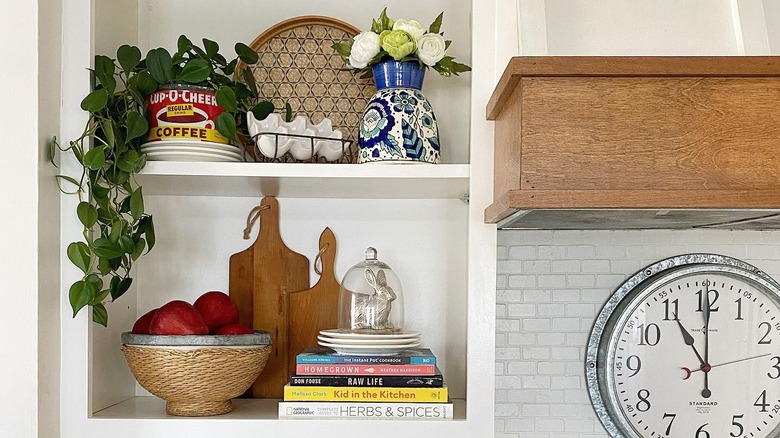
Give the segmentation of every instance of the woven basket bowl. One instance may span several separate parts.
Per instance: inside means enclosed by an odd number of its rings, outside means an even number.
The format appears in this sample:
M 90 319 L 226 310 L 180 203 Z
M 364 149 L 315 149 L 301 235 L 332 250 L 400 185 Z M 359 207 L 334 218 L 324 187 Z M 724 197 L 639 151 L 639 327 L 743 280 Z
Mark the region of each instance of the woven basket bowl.
M 255 381 L 265 366 L 271 351 L 270 335 L 266 332 L 252 335 L 218 336 L 163 336 L 123 334 L 123 351 L 131 371 L 141 386 L 154 395 L 166 401 L 166 412 L 171 415 L 184 416 L 205 416 L 225 414 L 233 410 L 231 399 L 243 394 Z M 174 338 L 173 342 L 164 342 L 162 338 Z M 180 345 L 159 345 L 173 343 Z

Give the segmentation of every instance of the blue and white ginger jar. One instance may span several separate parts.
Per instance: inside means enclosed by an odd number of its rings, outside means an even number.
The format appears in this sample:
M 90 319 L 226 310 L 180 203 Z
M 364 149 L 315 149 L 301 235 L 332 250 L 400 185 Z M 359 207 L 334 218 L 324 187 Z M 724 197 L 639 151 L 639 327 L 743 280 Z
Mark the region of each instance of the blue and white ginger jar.
M 375 162 L 415 162 L 440 163 L 440 147 L 438 127 L 432 107 L 421 91 L 425 70 L 416 62 L 387 61 L 372 66 L 377 92 L 369 102 L 360 120 L 358 163 Z

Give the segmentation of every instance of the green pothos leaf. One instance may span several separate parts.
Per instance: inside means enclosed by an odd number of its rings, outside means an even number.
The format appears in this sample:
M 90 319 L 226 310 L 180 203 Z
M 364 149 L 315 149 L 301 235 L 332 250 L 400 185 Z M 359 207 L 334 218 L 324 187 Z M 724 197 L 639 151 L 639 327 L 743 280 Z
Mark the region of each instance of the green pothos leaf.
M 142 215 L 144 211 L 144 203 L 142 191 L 141 186 L 131 193 L 130 200 L 130 209 L 131 215 L 135 221 L 139 220 Z
M 79 219 L 85 228 L 91 228 L 97 222 L 98 216 L 97 209 L 93 205 L 85 201 L 81 201 L 77 207 L 77 215 Z
M 86 243 L 82 242 L 73 242 L 69 244 L 66 252 L 69 260 L 83 272 L 88 273 L 90 269 L 91 261 L 90 250 Z
M 77 281 L 70 286 L 69 293 L 69 301 L 71 305 L 73 312 L 73 317 L 85 306 L 88 304 L 91 298 L 87 289 L 85 281 Z
M 92 320 L 97 323 L 107 328 L 108 319 L 108 315 L 107 310 L 101 302 L 92 306 Z

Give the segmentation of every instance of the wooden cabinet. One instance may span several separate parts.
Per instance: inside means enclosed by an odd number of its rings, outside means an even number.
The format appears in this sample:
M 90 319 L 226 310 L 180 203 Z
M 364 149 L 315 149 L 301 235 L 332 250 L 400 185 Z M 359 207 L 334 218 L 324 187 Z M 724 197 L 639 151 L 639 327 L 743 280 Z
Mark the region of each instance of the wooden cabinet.
M 487 117 L 495 121 L 495 169 L 494 202 L 486 211 L 486 220 L 510 228 L 677 228 L 711 226 L 778 228 L 780 223 L 774 216 L 780 205 L 780 57 L 516 57 L 509 63 L 488 105 Z

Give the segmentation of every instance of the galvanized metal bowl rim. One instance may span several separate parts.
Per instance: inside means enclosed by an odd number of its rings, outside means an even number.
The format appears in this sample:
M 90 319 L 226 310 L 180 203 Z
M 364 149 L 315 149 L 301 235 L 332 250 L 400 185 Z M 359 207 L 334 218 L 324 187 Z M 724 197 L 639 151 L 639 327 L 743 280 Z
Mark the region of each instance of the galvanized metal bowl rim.
M 137 334 L 129 332 L 123 332 L 121 335 L 121 342 L 126 345 L 141 346 L 209 346 L 213 347 L 226 346 L 257 346 L 270 345 L 272 342 L 271 332 L 260 330 L 255 330 L 255 334 L 231 335 L 159 335 Z

